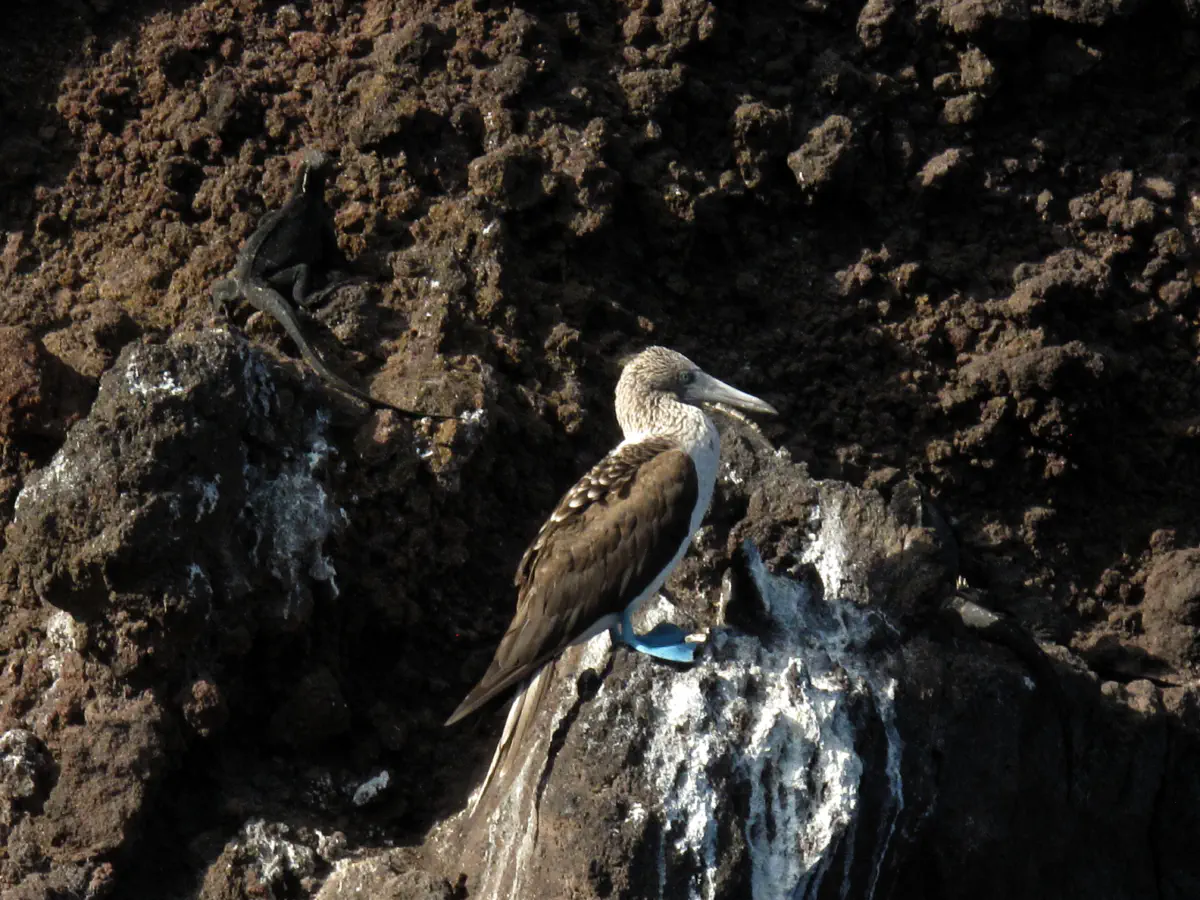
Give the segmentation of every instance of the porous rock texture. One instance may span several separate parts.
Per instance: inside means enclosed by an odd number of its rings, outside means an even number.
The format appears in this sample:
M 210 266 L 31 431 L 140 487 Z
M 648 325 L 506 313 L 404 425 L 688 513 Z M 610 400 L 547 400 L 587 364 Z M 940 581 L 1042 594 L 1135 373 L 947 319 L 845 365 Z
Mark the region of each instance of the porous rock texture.
M 474 897 L 557 897 L 815 896 L 1188 898 L 1198 896 L 1199 771 L 1200 245 L 1200 8 L 1191 0 L 947 0 L 725 4 L 702 0 L 590 3 L 11 0 L 0 33 L 0 743 L 0 897 Z M 462 817 L 504 719 L 489 709 L 450 731 L 440 724 L 482 672 L 512 612 L 515 562 L 558 496 L 617 439 L 610 395 L 621 355 L 650 343 L 666 343 L 781 410 L 759 437 L 733 425 L 711 520 L 654 612 L 715 629 L 697 667 L 687 671 L 590 644 L 563 660 L 522 793 Z M 333 367 L 381 397 L 453 418 L 412 422 L 323 390 L 272 322 L 243 308 L 217 319 L 206 297 L 264 211 L 283 202 L 302 147 L 326 149 L 340 164 L 328 191 L 343 249 L 364 279 L 308 313 L 310 333 Z M 512 811 L 537 800 L 537 832 Z

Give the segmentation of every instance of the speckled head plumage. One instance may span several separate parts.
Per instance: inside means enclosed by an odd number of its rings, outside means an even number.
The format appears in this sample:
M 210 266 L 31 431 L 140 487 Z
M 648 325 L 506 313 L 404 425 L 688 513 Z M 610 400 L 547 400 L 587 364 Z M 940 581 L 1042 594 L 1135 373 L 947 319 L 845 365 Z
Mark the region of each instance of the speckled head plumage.
M 736 389 L 703 372 L 696 364 L 679 352 L 660 346 L 652 346 L 632 357 L 624 366 L 616 388 L 616 415 L 626 438 L 639 434 L 669 433 L 682 425 L 687 416 L 679 405 L 698 407 L 704 403 L 724 403 L 754 412 L 775 414 L 776 410 L 764 401 Z

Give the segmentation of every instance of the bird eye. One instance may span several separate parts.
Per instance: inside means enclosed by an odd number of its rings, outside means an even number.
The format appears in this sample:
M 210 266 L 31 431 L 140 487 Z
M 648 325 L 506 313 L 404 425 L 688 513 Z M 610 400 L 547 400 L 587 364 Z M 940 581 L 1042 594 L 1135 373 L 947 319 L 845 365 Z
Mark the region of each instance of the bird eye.
M 682 385 L 687 385 L 692 384 L 695 380 L 695 372 L 692 370 L 684 370 L 680 376 L 680 381 Z

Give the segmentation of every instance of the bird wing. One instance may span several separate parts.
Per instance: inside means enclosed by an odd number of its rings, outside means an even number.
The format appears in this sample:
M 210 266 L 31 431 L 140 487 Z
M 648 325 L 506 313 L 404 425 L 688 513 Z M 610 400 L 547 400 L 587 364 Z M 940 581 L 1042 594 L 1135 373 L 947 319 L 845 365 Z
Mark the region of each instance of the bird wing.
M 621 445 L 596 465 L 565 495 L 520 562 L 514 581 L 518 589 L 517 611 L 485 675 L 446 722 L 452 724 L 520 680 L 525 679 L 604 616 L 620 612 L 652 583 L 690 537 L 691 520 L 699 494 L 695 468 L 688 454 L 669 441 L 653 438 Z

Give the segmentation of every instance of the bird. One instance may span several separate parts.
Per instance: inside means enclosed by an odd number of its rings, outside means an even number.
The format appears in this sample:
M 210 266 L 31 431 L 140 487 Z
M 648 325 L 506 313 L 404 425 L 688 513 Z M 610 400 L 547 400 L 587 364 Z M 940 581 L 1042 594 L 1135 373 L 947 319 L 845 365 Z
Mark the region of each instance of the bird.
M 520 685 L 488 771 L 471 809 L 480 802 L 506 754 L 519 746 L 548 683 L 554 660 L 565 649 L 610 629 L 614 642 L 651 656 L 678 663 L 692 663 L 700 635 L 688 635 L 676 625 L 664 622 L 643 636 L 634 632 L 631 617 L 640 604 L 657 593 L 685 553 L 708 508 L 714 491 L 720 451 L 719 432 L 700 404 L 719 403 L 756 413 L 777 414 L 771 405 L 708 375 L 682 353 L 654 345 L 633 356 L 623 368 L 615 389 L 615 412 L 624 439 L 564 495 L 522 557 L 515 574 L 516 611 L 484 675 L 445 722 L 452 725 L 515 685 Z

